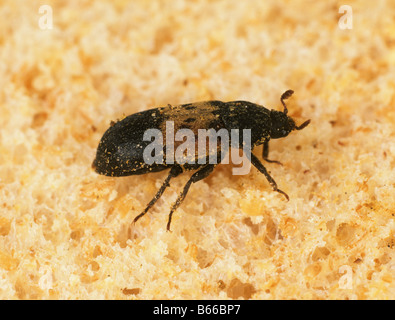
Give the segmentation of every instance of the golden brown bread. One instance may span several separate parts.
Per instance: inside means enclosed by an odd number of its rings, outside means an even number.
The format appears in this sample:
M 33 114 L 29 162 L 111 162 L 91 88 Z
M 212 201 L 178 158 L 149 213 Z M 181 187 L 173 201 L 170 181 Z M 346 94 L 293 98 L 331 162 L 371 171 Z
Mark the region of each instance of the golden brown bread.
M 276 1 L 252 1 L 247 5 L 241 1 L 119 1 L 46 1 L 53 11 L 53 29 L 41 30 L 39 24 L 39 3 L 31 1 L 5 1 L 0 8 L 0 208 L 0 299 L 213 299 L 291 299 L 394 299 L 395 183 L 395 84 L 394 80 L 395 6 L 391 1 L 382 6 L 366 0 L 352 4 L 354 17 L 352 30 L 341 30 L 338 26 L 340 4 L 336 1 L 307 4 L 304 0 L 281 4 Z M 291 197 L 289 203 L 271 189 L 264 176 L 254 169 L 246 176 L 233 176 L 230 165 L 219 166 L 210 178 L 192 186 L 185 201 L 173 216 L 172 233 L 166 231 L 167 213 L 189 175 L 185 175 L 175 180 L 152 210 L 135 225 L 130 225 L 133 218 L 142 211 L 166 177 L 166 173 L 116 178 L 98 176 L 90 168 L 99 139 L 112 120 L 151 107 L 213 99 L 228 101 L 243 99 L 281 110 L 279 97 L 287 88 L 296 92 L 288 102 L 289 113 L 298 120 L 313 119 L 307 128 L 270 144 L 270 158 L 279 160 L 285 165 L 266 164 L 279 187 Z

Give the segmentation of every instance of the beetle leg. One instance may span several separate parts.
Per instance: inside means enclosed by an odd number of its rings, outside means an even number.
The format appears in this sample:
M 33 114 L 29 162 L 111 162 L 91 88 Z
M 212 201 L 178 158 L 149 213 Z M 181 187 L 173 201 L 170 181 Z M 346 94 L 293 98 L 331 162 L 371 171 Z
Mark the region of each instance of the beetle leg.
M 263 173 L 270 184 L 272 186 L 273 190 L 278 192 L 284 195 L 289 202 L 289 196 L 283 191 L 279 189 L 278 189 L 277 185 L 275 181 L 270 175 L 267 171 L 266 169 L 256 156 L 252 153 L 250 152 L 251 159 L 250 160 L 253 165 L 262 173 Z
M 198 182 L 199 181 L 207 177 L 213 170 L 216 165 L 217 164 L 208 164 L 203 167 L 194 173 L 185 185 L 183 190 L 173 205 L 169 214 L 169 216 L 167 226 L 167 230 L 170 231 L 170 227 L 173 213 L 179 206 L 183 201 L 192 183 Z
M 167 187 L 171 184 L 169 184 L 170 179 L 176 177 L 181 173 L 183 172 L 181 168 L 182 167 L 176 166 L 172 168 L 168 176 L 157 193 L 147 206 L 144 211 L 134 218 L 133 223 L 134 223 L 147 213 L 147 212 L 157 201 L 162 195 Z
M 267 158 L 269 153 L 269 142 L 270 141 L 266 140 L 263 145 L 263 159 L 268 162 L 271 163 L 275 163 L 281 165 L 283 164 L 279 161 L 275 160 L 270 160 Z

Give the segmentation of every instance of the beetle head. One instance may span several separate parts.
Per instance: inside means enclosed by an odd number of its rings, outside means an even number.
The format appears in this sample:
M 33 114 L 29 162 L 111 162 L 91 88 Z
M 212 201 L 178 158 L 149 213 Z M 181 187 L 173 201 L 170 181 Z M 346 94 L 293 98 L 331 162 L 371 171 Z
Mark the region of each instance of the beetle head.
M 287 116 L 288 110 L 284 101 L 284 100 L 289 98 L 293 94 L 293 90 L 288 90 L 282 94 L 281 99 L 281 103 L 283 104 L 284 108 L 283 112 L 277 111 L 272 109 L 270 113 L 271 123 L 271 131 L 270 136 L 274 139 L 281 138 L 287 136 L 291 131 L 296 130 L 300 130 L 306 127 L 310 122 L 310 120 L 305 121 L 304 123 L 299 126 L 296 125 L 293 119 L 289 116 Z

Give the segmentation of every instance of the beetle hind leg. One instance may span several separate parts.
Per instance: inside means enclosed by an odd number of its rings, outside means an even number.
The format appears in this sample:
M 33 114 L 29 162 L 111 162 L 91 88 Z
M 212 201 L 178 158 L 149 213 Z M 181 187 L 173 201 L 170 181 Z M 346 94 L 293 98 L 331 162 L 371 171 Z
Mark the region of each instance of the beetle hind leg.
M 148 204 L 144 211 L 138 215 L 134 218 L 133 223 L 134 223 L 147 213 L 150 208 L 157 202 L 164 192 L 166 188 L 170 185 L 169 182 L 172 178 L 177 177 L 182 171 L 181 167 L 177 166 L 176 166 L 171 169 L 169 174 L 159 190 L 158 191 L 154 197 Z
M 169 216 L 167 226 L 167 231 L 170 231 L 170 227 L 173 213 L 179 206 L 183 201 L 192 183 L 198 182 L 199 181 L 205 178 L 210 175 L 216 165 L 214 164 L 208 164 L 203 167 L 194 173 L 185 185 L 183 190 L 178 197 L 176 201 L 173 205 L 169 214 Z

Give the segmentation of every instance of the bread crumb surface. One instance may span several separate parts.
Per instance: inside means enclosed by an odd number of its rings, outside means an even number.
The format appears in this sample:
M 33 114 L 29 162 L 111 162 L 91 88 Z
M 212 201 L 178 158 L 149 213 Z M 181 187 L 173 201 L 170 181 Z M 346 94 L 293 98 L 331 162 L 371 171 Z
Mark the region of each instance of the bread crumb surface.
M 394 78 L 395 48 L 395 4 L 391 2 L 350 1 L 353 11 L 353 28 L 345 31 L 338 27 L 340 1 L 313 3 L 294 1 L 281 4 L 276 1 L 181 1 L 45 1 L 53 10 L 53 29 L 40 29 L 40 1 L 5 1 L 0 8 L 0 127 L 0 299 L 394 299 L 395 187 L 395 82 Z M 186 199 L 173 216 L 172 232 L 166 232 L 167 214 L 189 175 L 175 179 L 151 211 L 133 226 L 132 219 L 143 210 L 165 178 L 166 172 L 119 178 L 99 176 L 90 169 L 98 142 L 112 120 L 153 107 L 205 100 L 247 100 L 280 110 L 279 96 L 289 88 L 296 92 L 288 103 L 289 112 L 298 122 L 313 119 L 308 127 L 270 144 L 270 158 L 280 160 L 284 165 L 266 164 L 279 187 L 291 197 L 289 202 L 273 191 L 263 175 L 253 168 L 247 176 L 233 176 L 230 165 L 220 165 L 210 177 L 191 187 Z

